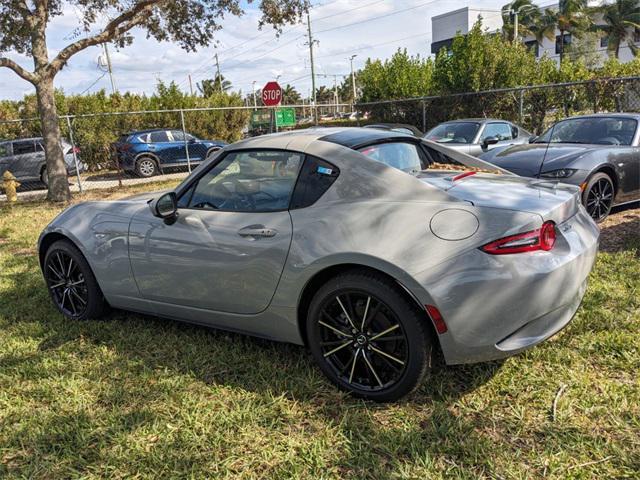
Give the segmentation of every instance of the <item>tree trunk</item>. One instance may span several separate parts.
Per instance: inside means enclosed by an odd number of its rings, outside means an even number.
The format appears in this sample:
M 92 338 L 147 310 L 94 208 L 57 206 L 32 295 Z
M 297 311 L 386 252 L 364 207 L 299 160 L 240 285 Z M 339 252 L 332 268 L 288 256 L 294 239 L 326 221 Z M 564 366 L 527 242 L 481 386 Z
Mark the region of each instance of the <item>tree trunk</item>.
M 61 143 L 61 135 L 54 94 L 53 78 L 45 77 L 40 80 L 36 86 L 36 92 L 42 128 L 42 133 L 46 159 L 46 164 L 48 180 L 48 191 L 47 200 L 57 202 L 68 202 L 71 198 L 67 175 Z

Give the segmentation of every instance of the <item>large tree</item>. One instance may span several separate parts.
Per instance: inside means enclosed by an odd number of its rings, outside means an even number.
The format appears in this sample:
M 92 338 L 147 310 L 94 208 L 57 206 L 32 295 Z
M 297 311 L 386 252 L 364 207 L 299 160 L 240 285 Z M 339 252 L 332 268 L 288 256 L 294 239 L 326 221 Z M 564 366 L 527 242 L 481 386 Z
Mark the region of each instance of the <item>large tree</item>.
M 603 25 L 597 25 L 596 28 L 604 34 L 608 40 L 608 50 L 618 58 L 621 45 L 626 42 L 634 55 L 637 55 L 639 50 L 634 41 L 634 30 L 640 29 L 640 2 L 637 0 L 617 0 L 610 4 L 605 4 L 596 10 L 602 13 Z
M 61 136 L 54 96 L 54 78 L 75 54 L 90 47 L 110 42 L 122 47 L 134 41 L 130 31 L 137 27 L 146 31 L 147 35 L 159 41 L 175 42 L 188 51 L 210 44 L 214 39 L 213 33 L 221 29 L 224 16 L 228 14 L 238 16 L 243 14 L 240 0 L 90 0 L 3 0 L 0 4 L 0 67 L 7 67 L 35 87 L 47 161 L 47 168 L 49 188 L 48 199 L 55 201 L 68 201 L 70 197 L 60 140 Z M 62 15 L 66 7 L 72 7 L 78 18 L 78 26 L 84 33 L 83 37 L 72 42 L 62 49 L 52 58 L 47 43 L 47 27 L 52 19 Z M 308 7 L 309 0 L 245 0 L 258 3 L 262 14 L 260 25 L 270 24 L 279 30 L 284 24 L 297 21 Z M 32 57 L 34 68 L 29 70 L 7 56 L 13 53 Z

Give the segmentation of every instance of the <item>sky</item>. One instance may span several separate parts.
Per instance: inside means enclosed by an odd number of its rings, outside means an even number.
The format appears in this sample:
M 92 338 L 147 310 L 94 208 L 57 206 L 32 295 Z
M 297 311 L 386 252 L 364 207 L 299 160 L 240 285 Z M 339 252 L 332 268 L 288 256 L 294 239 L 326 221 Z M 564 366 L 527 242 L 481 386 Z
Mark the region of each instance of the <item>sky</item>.
M 215 34 L 216 44 L 191 52 L 184 51 L 176 44 L 146 39 L 146 33 L 139 29 L 133 31 L 135 39 L 132 45 L 118 50 L 112 44 L 110 53 L 116 87 L 120 92 L 153 93 L 158 79 L 167 82 L 174 81 L 185 91 L 189 91 L 189 73 L 195 90 L 196 83 L 215 76 L 214 56 L 217 51 L 223 76 L 232 82 L 233 89 L 251 93 L 255 80 L 257 89 L 278 76 L 280 85 L 292 84 L 306 97 L 311 89 L 310 65 L 305 23 L 285 27 L 279 38 L 269 25 L 258 30 L 259 11 L 252 5 L 245 5 L 245 14 L 241 17 L 228 16 L 223 23 L 223 29 Z M 349 57 L 355 53 L 354 66 L 356 70 L 363 66 L 367 58 L 388 58 L 399 48 L 406 48 L 409 53 L 430 56 L 431 17 L 467 6 L 498 11 L 507 0 L 446 1 L 442 0 L 314 0 L 310 11 L 312 31 L 318 43 L 314 46 L 316 85 L 333 85 L 335 74 L 339 83 L 350 71 Z M 73 94 L 111 89 L 109 78 L 97 65 L 103 48 L 96 46 L 76 54 L 56 77 L 55 86 Z M 52 20 L 47 30 L 50 59 L 78 35 L 78 12 L 67 4 L 63 15 Z M 34 88 L 7 68 L 0 68 L 0 99 L 20 99 L 25 93 L 34 93 Z M 29 58 L 11 52 L 6 55 L 31 70 L 33 65 Z

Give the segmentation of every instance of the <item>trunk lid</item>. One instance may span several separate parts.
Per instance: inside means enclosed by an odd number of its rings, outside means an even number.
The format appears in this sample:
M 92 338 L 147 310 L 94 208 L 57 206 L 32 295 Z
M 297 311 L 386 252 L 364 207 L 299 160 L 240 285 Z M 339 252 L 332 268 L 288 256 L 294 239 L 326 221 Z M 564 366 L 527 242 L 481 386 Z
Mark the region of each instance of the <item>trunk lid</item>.
M 461 200 L 467 201 L 477 206 L 523 211 L 540 215 L 544 221 L 550 220 L 559 224 L 574 215 L 578 210 L 580 203 L 580 189 L 574 186 L 560 183 L 556 181 L 548 181 L 512 176 L 477 173 L 455 180 L 455 176 L 460 176 L 460 172 L 435 172 L 423 171 L 417 177 L 422 181 L 445 191 L 450 195 Z

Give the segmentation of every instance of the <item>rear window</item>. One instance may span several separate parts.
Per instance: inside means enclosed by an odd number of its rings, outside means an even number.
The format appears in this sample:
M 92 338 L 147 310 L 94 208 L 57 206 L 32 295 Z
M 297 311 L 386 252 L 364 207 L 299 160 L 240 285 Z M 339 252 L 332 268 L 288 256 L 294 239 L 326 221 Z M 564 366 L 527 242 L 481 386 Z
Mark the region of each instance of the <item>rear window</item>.
M 414 173 L 422 170 L 421 156 L 417 145 L 405 142 L 390 142 L 364 147 L 358 151 L 371 159 L 409 173 Z
M 9 155 L 9 145 L 7 144 L 0 144 L 0 157 L 5 157 Z

